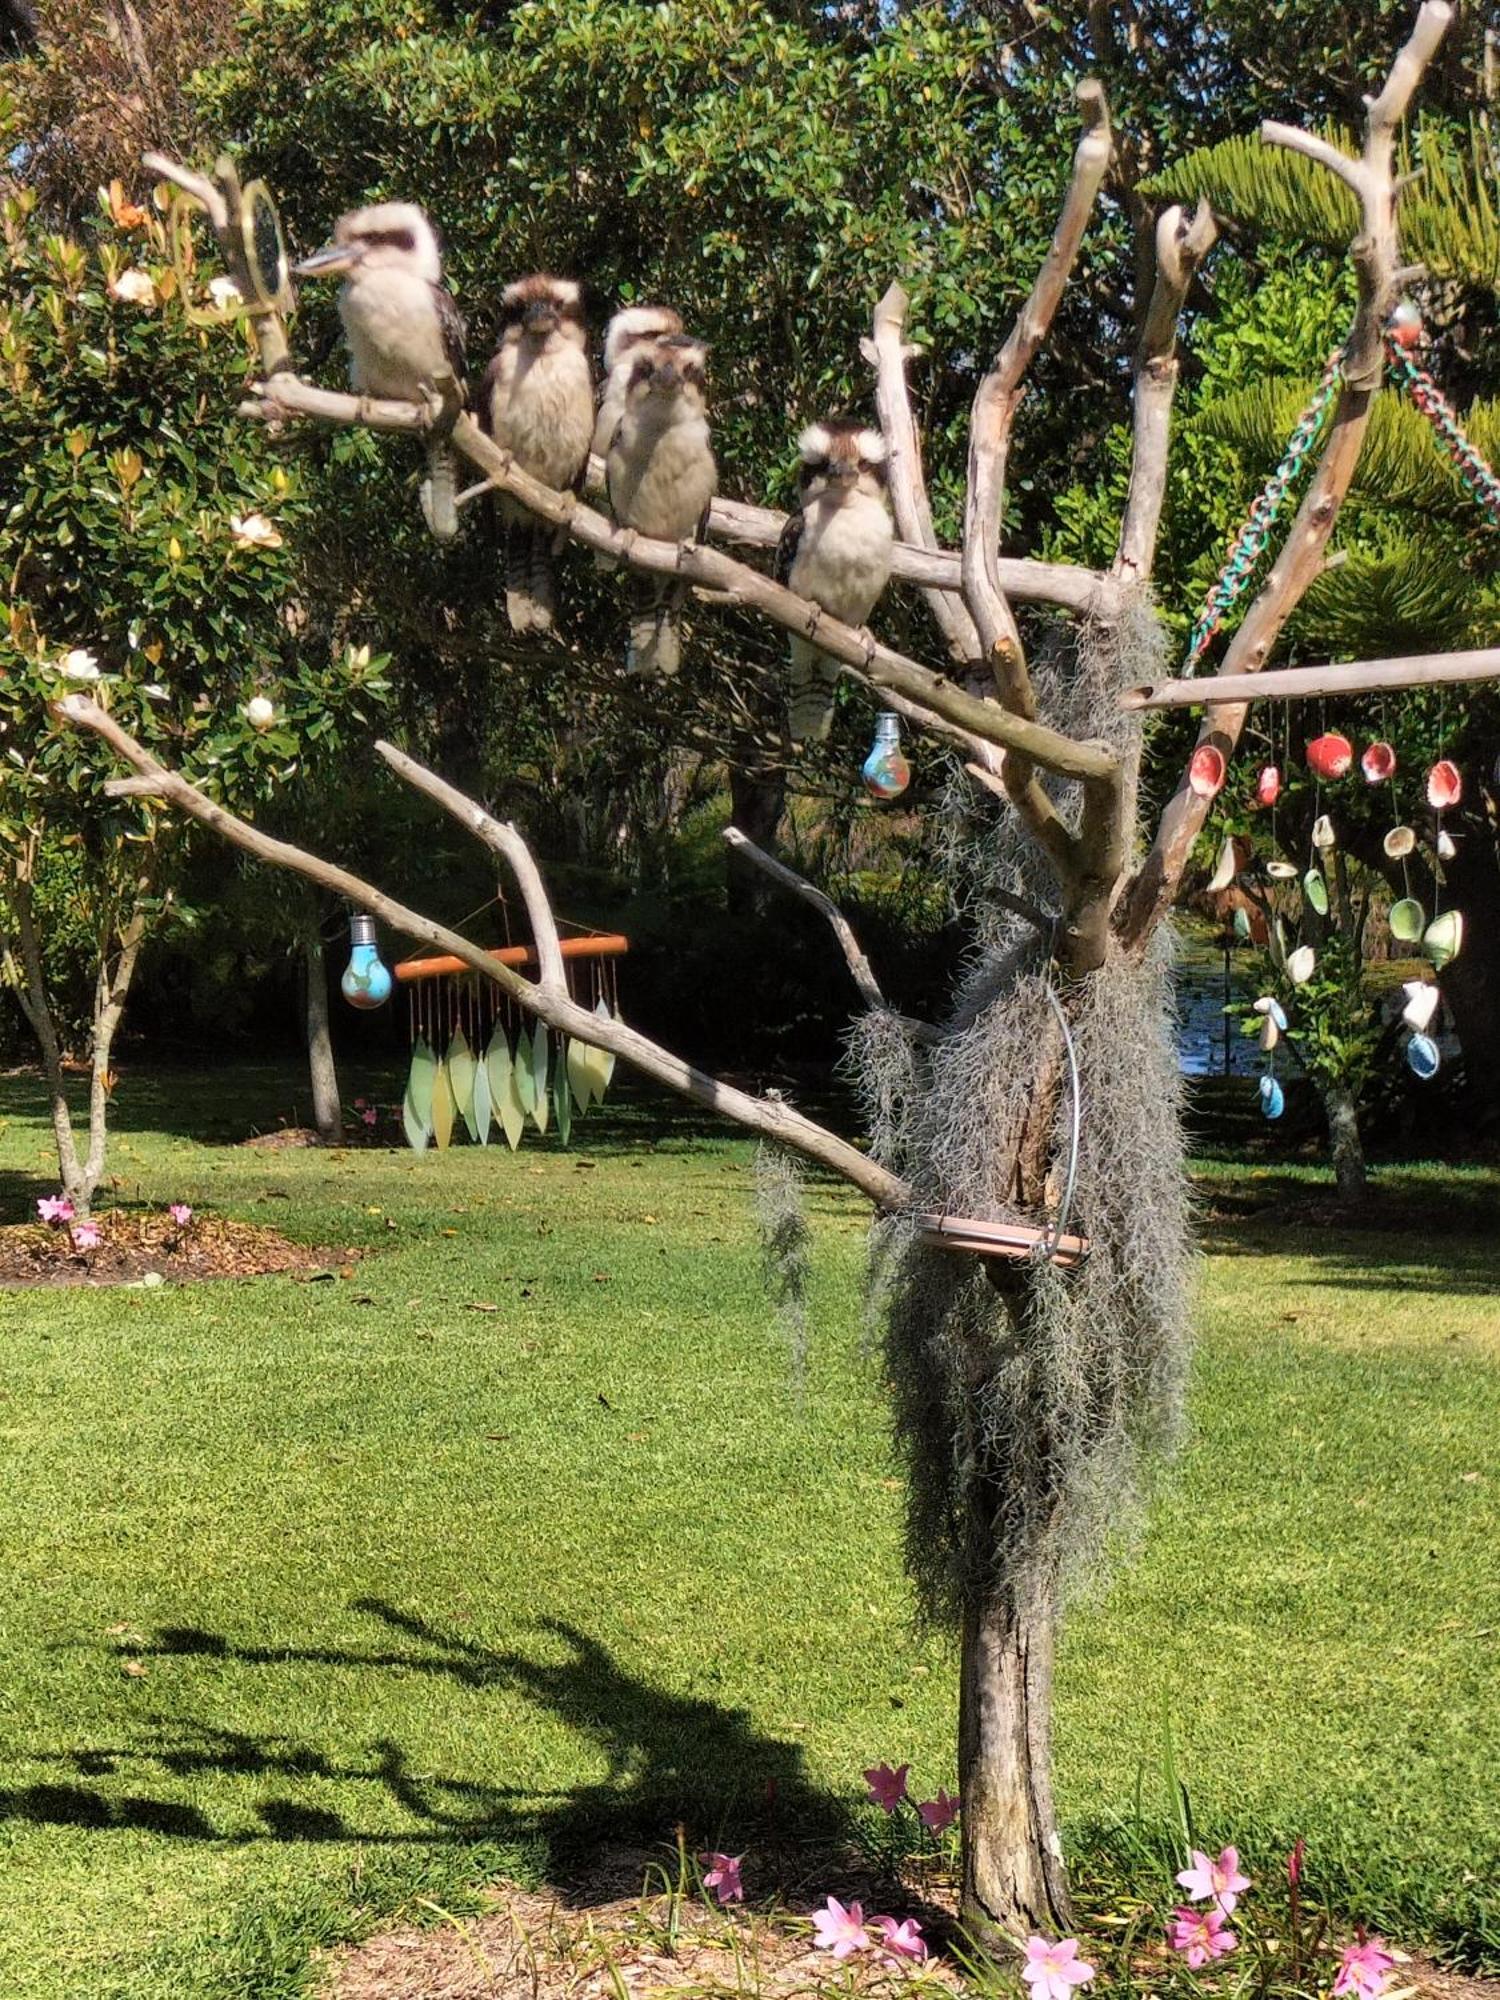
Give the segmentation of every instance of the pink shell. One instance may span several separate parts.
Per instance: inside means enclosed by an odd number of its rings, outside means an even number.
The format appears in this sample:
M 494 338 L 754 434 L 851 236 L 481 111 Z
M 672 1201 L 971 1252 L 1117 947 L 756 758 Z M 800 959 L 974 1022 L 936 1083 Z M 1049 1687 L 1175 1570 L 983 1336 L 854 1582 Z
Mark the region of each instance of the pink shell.
M 1214 745 L 1203 745 L 1195 751 L 1190 762 L 1188 776 L 1190 788 L 1200 797 L 1212 798 L 1223 788 L 1227 773 L 1225 755 Z
M 1380 740 L 1368 745 L 1360 759 L 1361 769 L 1366 781 L 1373 785 L 1391 779 L 1397 769 L 1397 759 L 1393 747 L 1387 742 Z
M 1279 769 L 1272 764 L 1262 768 L 1257 777 L 1256 792 L 1259 804 L 1266 807 L 1274 805 L 1280 793 L 1282 781 Z
M 1432 766 L 1427 777 L 1427 794 L 1429 803 L 1434 809 L 1439 811 L 1457 804 L 1462 796 L 1462 778 L 1458 767 L 1450 760 L 1442 760 Z
M 1307 746 L 1306 755 L 1308 765 L 1319 778 L 1329 780 L 1342 778 L 1350 770 L 1353 760 L 1353 748 L 1348 739 L 1337 732 L 1331 732 L 1313 739 Z

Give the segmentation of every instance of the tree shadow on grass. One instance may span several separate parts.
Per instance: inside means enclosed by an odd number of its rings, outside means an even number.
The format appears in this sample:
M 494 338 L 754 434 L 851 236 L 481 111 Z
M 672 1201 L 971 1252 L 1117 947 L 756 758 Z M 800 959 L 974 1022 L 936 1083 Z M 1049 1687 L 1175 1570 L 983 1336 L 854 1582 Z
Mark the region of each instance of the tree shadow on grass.
M 140 1743 L 73 1749 L 42 1760 L 65 1767 L 67 1779 L 0 1791 L 0 1819 L 100 1832 L 149 1831 L 167 1838 L 236 1846 L 268 1841 L 343 1842 L 407 1848 L 488 1843 L 545 1851 L 551 1865 L 569 1867 L 609 1842 L 632 1837 L 660 1838 L 679 1819 L 707 1840 L 731 1823 L 737 1836 L 773 1841 L 783 1819 L 795 1824 L 798 1838 L 833 1843 L 849 1833 L 843 1807 L 808 1784 L 801 1745 L 759 1732 L 746 1712 L 662 1689 L 627 1671 L 597 1639 L 560 1619 L 543 1620 L 537 1629 L 551 1643 L 533 1652 L 492 1649 L 378 1599 L 360 1599 L 353 1608 L 377 1621 L 396 1642 L 357 1648 L 236 1645 L 222 1634 L 188 1626 L 165 1628 L 136 1657 L 206 1658 L 275 1670 L 290 1665 L 432 1674 L 478 1692 L 514 1689 L 591 1742 L 607 1765 L 604 1777 L 554 1794 L 414 1768 L 407 1752 L 392 1740 L 374 1740 L 365 1754 L 342 1758 L 295 1738 L 156 1719 Z M 245 1777 L 253 1823 L 221 1828 L 199 1806 L 134 1788 L 173 1779 L 185 1783 L 216 1774 Z M 288 1795 L 265 1796 L 277 1779 L 291 1786 L 319 1780 L 367 1788 L 383 1809 L 357 1824 L 345 1812 Z M 404 1828 L 389 1825 L 392 1804 L 411 1822 Z

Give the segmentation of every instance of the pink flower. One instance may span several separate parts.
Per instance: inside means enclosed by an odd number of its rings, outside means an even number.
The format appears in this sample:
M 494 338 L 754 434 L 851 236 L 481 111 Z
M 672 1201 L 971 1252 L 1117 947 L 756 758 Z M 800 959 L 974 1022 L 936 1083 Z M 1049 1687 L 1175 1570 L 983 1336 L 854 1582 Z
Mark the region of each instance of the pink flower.
M 366 1106 L 367 1100 L 361 1096 L 357 1096 L 354 1100 L 354 1108 L 358 1110 L 363 1110 Z
M 950 1827 L 959 1815 L 959 1801 L 940 1787 L 936 1799 L 916 1805 L 917 1813 L 923 1824 L 935 1835 L 940 1835 Z
M 699 1855 L 699 1860 L 705 1871 L 703 1877 L 704 1887 L 715 1891 L 721 1905 L 733 1901 L 743 1901 L 743 1889 L 740 1870 L 744 1856 L 732 1856 L 716 1851 L 707 1851 Z
M 1234 1911 L 1240 1894 L 1251 1886 L 1249 1878 L 1240 1873 L 1237 1849 L 1229 1845 L 1214 1862 L 1202 1850 L 1192 1850 L 1190 1867 L 1178 1873 L 1175 1879 L 1187 1892 L 1192 1901 L 1212 1901 L 1226 1916 Z
M 84 1251 L 98 1248 L 102 1240 L 100 1231 L 94 1223 L 86 1221 L 74 1225 L 71 1230 L 71 1240 L 75 1250 Z
M 921 1927 L 917 1920 L 910 1918 L 899 1922 L 889 1915 L 877 1915 L 871 1919 L 873 1927 L 881 1933 L 882 1940 L 879 1949 L 893 1961 L 924 1962 L 928 1956 L 928 1948 L 921 1934 Z
M 366 1128 L 373 1128 L 378 1122 L 378 1113 L 375 1107 L 367 1107 L 361 1111 L 361 1119 Z
M 71 1202 L 64 1194 L 53 1197 L 39 1198 L 36 1205 L 39 1217 L 42 1221 L 50 1224 L 71 1222 L 75 1212 Z
M 1054 1943 L 1033 1935 L 1026 1943 L 1026 1962 L 1022 1968 L 1022 1978 L 1031 1986 L 1032 2000 L 1069 2000 L 1070 1990 L 1093 1979 L 1095 1967 L 1078 1959 L 1078 1941 L 1070 1937 Z
M 1347 1947 L 1342 1956 L 1339 1969 L 1332 1986 L 1334 1996 L 1355 1995 L 1357 2000 L 1374 2000 L 1382 1991 L 1395 1961 L 1385 1948 L 1383 1938 L 1361 1938 L 1357 1943 Z
M 888 1814 L 893 1812 L 907 1796 L 907 1779 L 910 1765 L 904 1764 L 894 1770 L 885 1762 L 863 1771 L 871 1800 L 876 1803 Z
M 1172 1949 L 1183 1955 L 1189 1968 L 1195 1970 L 1234 1950 L 1238 1941 L 1236 1935 L 1227 1928 L 1224 1914 L 1218 1907 L 1199 1912 L 1187 1906 L 1176 1911 L 1167 1928 L 1168 1941 Z
M 191 1206 L 177 1201 L 169 1206 L 168 1213 L 171 1220 L 178 1228 L 184 1228 L 191 1221 L 194 1212 Z
M 865 1929 L 862 1905 L 856 1901 L 846 1909 L 836 1898 L 829 1896 L 824 1907 L 813 1914 L 815 1948 L 831 1951 L 835 1960 L 842 1960 L 868 1948 L 869 1940 Z

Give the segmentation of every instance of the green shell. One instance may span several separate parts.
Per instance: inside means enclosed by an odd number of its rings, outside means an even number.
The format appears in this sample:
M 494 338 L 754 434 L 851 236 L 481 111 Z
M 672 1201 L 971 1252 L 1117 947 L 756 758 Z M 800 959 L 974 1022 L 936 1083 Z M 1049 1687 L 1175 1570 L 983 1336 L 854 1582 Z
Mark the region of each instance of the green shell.
M 1415 943 L 1421 940 L 1426 926 L 1425 910 L 1416 899 L 1407 897 L 1397 901 L 1391 908 L 1388 921 L 1393 936 L 1401 942 Z
M 1251 926 L 1249 912 L 1243 906 L 1235 907 L 1233 918 L 1233 927 L 1235 938 L 1241 942 L 1248 942 L 1251 937 Z
M 473 1119 L 473 1088 L 478 1065 L 461 1024 L 456 1030 L 449 1044 L 446 1060 L 447 1074 L 456 1112 L 468 1128 L 472 1137 L 477 1137 Z
M 432 1127 L 435 1141 L 439 1149 L 445 1149 L 450 1145 L 456 1113 L 456 1107 L 446 1065 L 440 1062 L 437 1066 L 432 1090 Z
M 1309 868 L 1303 878 L 1303 889 L 1305 900 L 1311 908 L 1321 916 L 1326 916 L 1329 909 L 1329 899 L 1326 881 L 1319 869 Z
M 548 1029 L 539 1021 L 534 1028 L 530 1047 L 531 1101 L 530 1112 L 539 1133 L 546 1133 L 549 1116 L 549 1090 L 550 1046 Z
M 1460 911 L 1450 910 L 1437 916 L 1427 928 L 1422 939 L 1422 952 L 1439 971 L 1460 953 L 1463 940 L 1463 919 Z
M 493 1118 L 493 1109 L 487 1064 L 483 1059 L 476 1063 L 472 1095 L 472 1115 L 468 1121 L 471 1137 L 480 1145 L 487 1145 Z

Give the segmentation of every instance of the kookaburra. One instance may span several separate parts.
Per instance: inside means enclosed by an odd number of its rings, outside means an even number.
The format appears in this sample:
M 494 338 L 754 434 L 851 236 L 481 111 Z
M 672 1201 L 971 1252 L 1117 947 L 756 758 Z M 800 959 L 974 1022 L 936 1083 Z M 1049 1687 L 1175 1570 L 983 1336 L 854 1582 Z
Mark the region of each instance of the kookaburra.
M 799 439 L 801 463 L 797 506 L 788 518 L 777 553 L 777 579 L 845 623 L 863 625 L 887 584 L 891 568 L 894 533 L 888 497 L 887 446 L 880 432 L 851 423 L 831 422 L 810 426 Z M 839 664 L 807 639 L 791 639 L 789 721 L 791 738 L 799 742 L 826 740 L 831 725 Z
M 462 392 L 465 380 L 464 324 L 453 298 L 443 286 L 439 242 L 424 212 L 413 203 L 389 202 L 353 211 L 338 219 L 331 243 L 295 267 L 298 276 L 343 274 L 338 306 L 349 352 L 351 381 L 356 392 L 377 398 L 424 402 L 445 373 L 451 373 Z M 433 535 L 445 541 L 457 533 L 455 458 L 446 439 L 434 436 L 427 443 L 428 477 L 422 489 L 423 512 Z
M 680 334 L 659 338 L 636 354 L 630 365 L 623 411 L 606 456 L 607 490 L 616 520 L 645 537 L 681 542 L 699 534 L 718 481 L 706 412 L 706 346 L 690 336 Z M 634 673 L 672 675 L 680 664 L 679 614 L 686 587 L 662 577 L 632 576 L 629 666 Z
M 631 366 L 638 354 L 662 338 L 683 332 L 681 316 L 669 306 L 638 305 L 625 308 L 613 314 L 606 331 L 604 350 L 605 379 L 591 448 L 598 455 L 605 458 L 624 409 Z
M 574 281 L 538 273 L 508 285 L 502 295 L 500 342 L 484 376 L 479 413 L 481 423 L 526 473 L 559 491 L 577 487 L 586 469 L 594 421 L 593 390 L 580 286 Z M 495 504 L 506 542 L 508 615 L 517 633 L 551 629 L 556 614 L 551 560 L 554 529 L 530 514 L 519 501 L 501 494 Z

